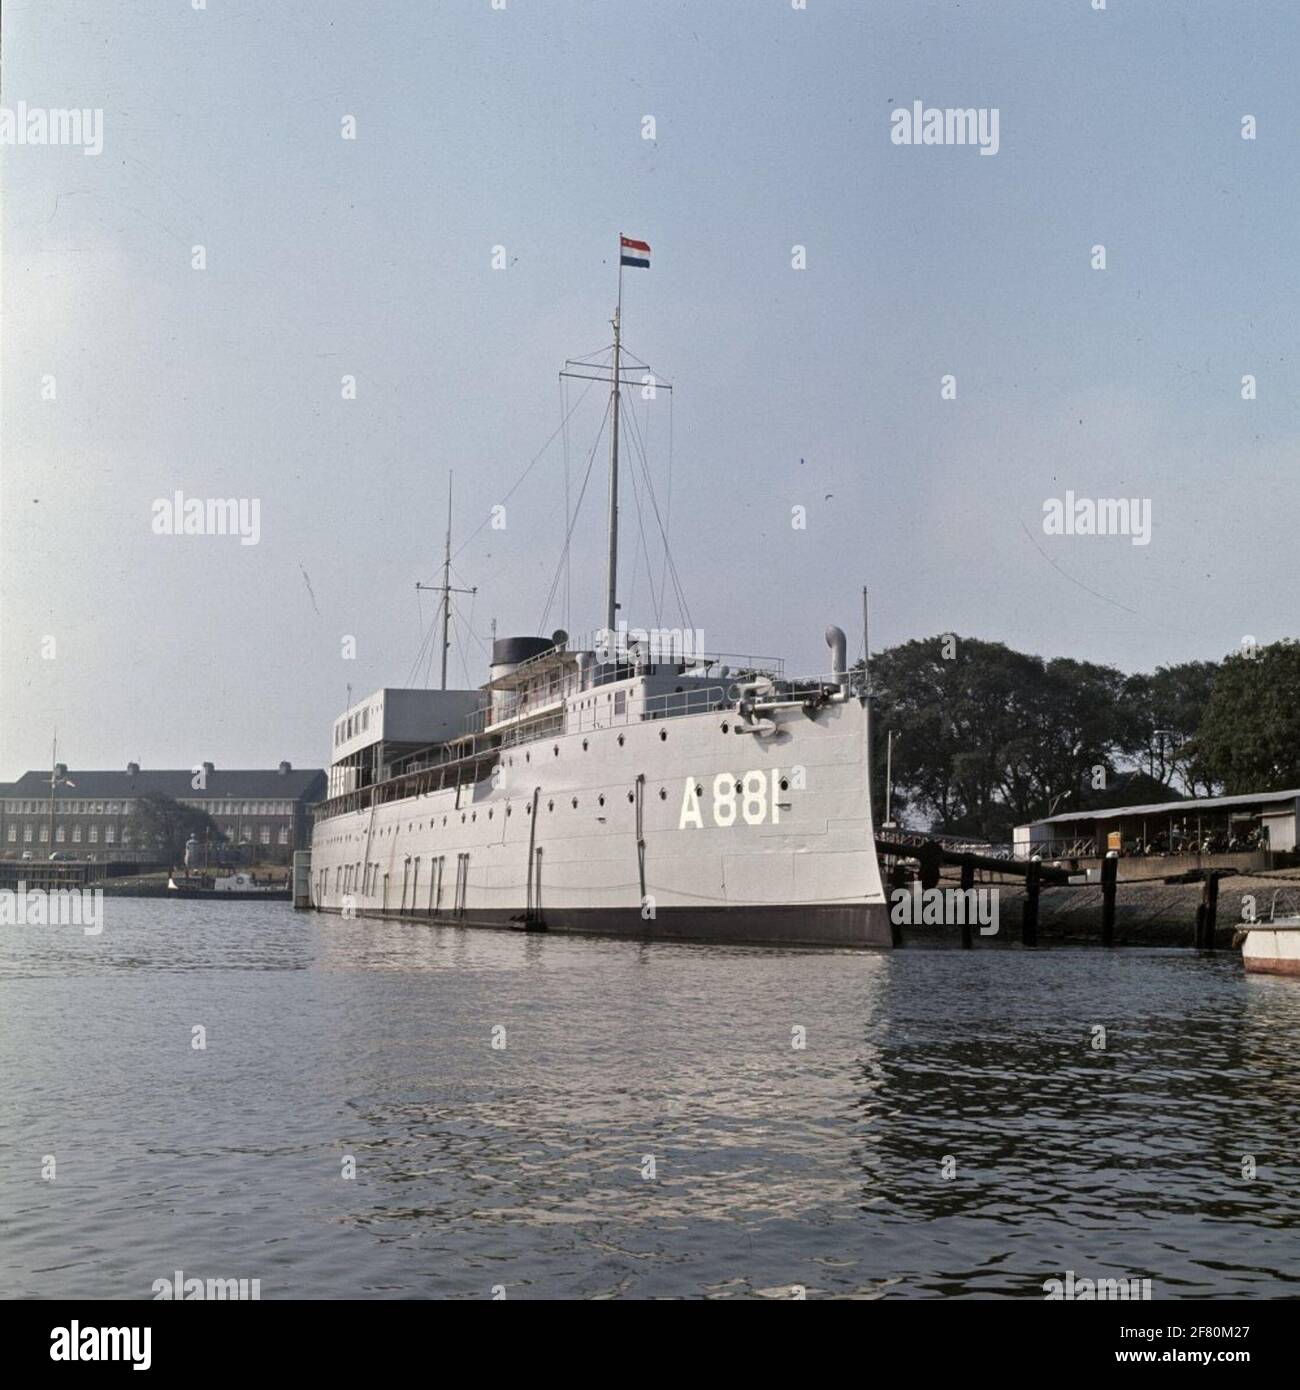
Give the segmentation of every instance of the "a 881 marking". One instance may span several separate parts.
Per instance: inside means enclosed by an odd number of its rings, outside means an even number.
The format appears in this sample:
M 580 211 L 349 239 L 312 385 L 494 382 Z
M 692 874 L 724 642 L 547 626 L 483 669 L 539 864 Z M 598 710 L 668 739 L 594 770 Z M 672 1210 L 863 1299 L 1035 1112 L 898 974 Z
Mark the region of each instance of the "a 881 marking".
M 728 828 L 742 822 L 748 825 L 779 824 L 781 807 L 779 797 L 781 790 L 780 769 L 773 768 L 768 771 L 752 770 L 745 772 L 739 780 L 729 772 L 718 773 L 713 779 L 707 809 L 713 825 L 720 828 Z M 684 785 L 678 829 L 705 828 L 705 786 L 693 776 L 688 776 Z

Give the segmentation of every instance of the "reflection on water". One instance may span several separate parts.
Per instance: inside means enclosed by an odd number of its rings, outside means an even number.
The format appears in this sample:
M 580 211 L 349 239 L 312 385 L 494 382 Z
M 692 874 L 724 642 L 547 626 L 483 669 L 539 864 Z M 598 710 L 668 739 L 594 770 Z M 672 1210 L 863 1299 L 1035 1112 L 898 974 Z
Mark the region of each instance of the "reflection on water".
M 171 1272 L 261 1278 L 263 1296 L 486 1296 L 500 1283 L 510 1296 L 787 1296 L 795 1284 L 818 1296 L 1042 1296 L 1043 1280 L 1061 1275 L 1151 1277 L 1156 1296 L 1277 1296 L 1297 1293 L 1300 983 L 1245 977 L 1235 956 L 1137 950 L 808 952 L 604 941 L 313 917 L 279 904 L 202 904 L 109 899 L 101 937 L 55 928 L 5 928 L 0 947 L 0 1295 L 141 1297 Z M 55 1182 L 40 1180 L 46 1154 L 57 1160 Z

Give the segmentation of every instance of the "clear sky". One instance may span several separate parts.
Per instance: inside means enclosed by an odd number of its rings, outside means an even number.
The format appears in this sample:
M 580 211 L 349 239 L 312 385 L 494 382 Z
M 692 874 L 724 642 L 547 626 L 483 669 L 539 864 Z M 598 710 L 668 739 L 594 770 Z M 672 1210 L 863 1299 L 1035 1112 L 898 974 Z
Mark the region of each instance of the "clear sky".
M 945 630 L 1139 670 L 1295 633 L 1300 357 L 1296 353 L 1300 15 L 1294 3 L 1149 0 L 898 0 L 695 0 L 638 5 L 565 0 L 321 0 L 309 5 L 250 0 L 6 0 L 2 106 L 102 108 L 103 150 L 7 145 L 3 160 L 3 475 L 0 481 L 0 778 L 47 764 L 53 727 L 70 766 L 323 764 L 346 692 L 407 683 L 434 603 L 413 586 L 438 576 L 448 469 L 456 470 L 458 536 L 467 539 L 559 425 L 561 362 L 609 342 L 619 230 L 653 245 L 653 269 L 625 272 L 626 343 L 674 383 L 670 539 L 693 618 L 711 650 L 784 654 L 795 670 L 825 670 L 824 624 L 838 621 L 860 649 L 860 588 L 872 589 L 872 648 Z M 506 503 L 504 530 L 481 529 L 455 558 L 460 582 L 479 587 L 452 658 L 453 684 L 480 682 L 487 634 L 537 632 L 565 531 L 563 446 L 557 439 Z M 891 144 L 889 114 L 914 103 L 998 109 L 999 150 Z M 1152 538 L 1044 535 L 1043 504 L 1066 493 L 1150 499 Z M 155 535 L 153 503 L 175 494 L 257 500 L 260 538 Z M 598 459 L 575 534 L 571 627 L 585 632 L 602 620 L 605 478 Z M 668 404 L 639 404 L 661 505 L 668 496 Z M 569 468 L 574 491 L 600 419 L 587 401 L 571 422 Z M 653 623 L 644 559 L 622 587 L 629 621 Z M 630 494 L 622 539 L 629 571 L 640 539 Z

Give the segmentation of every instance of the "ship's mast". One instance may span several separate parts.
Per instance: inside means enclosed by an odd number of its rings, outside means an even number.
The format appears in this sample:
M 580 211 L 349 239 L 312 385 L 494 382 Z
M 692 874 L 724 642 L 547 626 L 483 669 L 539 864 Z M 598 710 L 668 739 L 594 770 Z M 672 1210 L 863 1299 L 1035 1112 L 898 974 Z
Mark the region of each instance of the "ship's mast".
M 449 471 L 447 526 L 445 540 L 442 588 L 441 680 L 440 689 L 445 690 L 449 644 L 450 569 L 451 532 L 452 518 L 452 475 Z
M 611 377 L 611 405 L 612 421 L 609 484 L 606 628 L 611 640 L 616 629 L 618 604 L 616 596 L 617 578 L 619 450 L 620 402 L 620 354 L 622 267 L 622 235 L 620 234 L 619 261 L 618 302 L 613 320 L 614 338 Z
M 449 631 L 450 597 L 452 593 L 476 594 L 476 588 L 458 588 L 450 585 L 452 517 L 452 495 L 453 475 L 449 471 L 448 488 L 448 505 L 442 580 L 441 585 L 425 585 L 417 583 L 417 591 L 430 590 L 441 594 L 440 605 L 441 629 L 441 689 L 446 690 L 448 653 L 450 644 Z
M 619 514 L 618 505 L 622 372 L 621 318 L 622 274 L 625 255 L 629 257 L 627 264 L 648 267 L 650 247 L 644 243 L 630 240 L 619 234 L 618 298 L 613 320 L 614 338 L 609 373 L 611 429 L 609 458 L 607 568 L 605 627 L 612 644 L 617 627 L 620 607 L 617 595 Z M 566 359 L 560 377 L 593 382 L 603 382 L 607 379 L 601 364 L 584 359 Z M 672 392 L 672 385 L 647 375 L 643 381 L 654 384 L 654 389 Z M 568 542 L 575 517 L 566 517 L 568 528 L 565 553 L 562 564 L 567 560 Z M 632 354 L 633 370 L 650 369 Z

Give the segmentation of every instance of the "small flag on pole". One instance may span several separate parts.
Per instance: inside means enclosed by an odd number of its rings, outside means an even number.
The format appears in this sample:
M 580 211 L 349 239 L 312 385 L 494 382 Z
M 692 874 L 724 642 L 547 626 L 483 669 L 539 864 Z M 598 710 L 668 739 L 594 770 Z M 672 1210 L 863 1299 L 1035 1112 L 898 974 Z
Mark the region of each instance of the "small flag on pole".
M 621 250 L 621 265 L 645 268 L 649 268 L 650 264 L 651 248 L 647 243 L 624 236 L 620 236 Z

